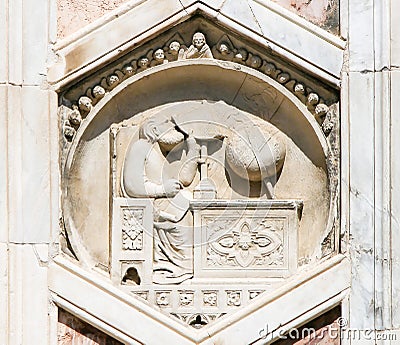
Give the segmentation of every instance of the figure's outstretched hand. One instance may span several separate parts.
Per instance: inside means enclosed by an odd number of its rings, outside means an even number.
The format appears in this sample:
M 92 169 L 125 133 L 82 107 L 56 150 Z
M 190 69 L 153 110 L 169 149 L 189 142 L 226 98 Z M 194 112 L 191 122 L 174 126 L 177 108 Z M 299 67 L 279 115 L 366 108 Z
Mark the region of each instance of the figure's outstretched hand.
M 163 185 L 166 197 L 173 197 L 182 189 L 182 185 L 181 184 L 178 180 L 174 179 L 170 179 L 166 181 L 165 181 Z

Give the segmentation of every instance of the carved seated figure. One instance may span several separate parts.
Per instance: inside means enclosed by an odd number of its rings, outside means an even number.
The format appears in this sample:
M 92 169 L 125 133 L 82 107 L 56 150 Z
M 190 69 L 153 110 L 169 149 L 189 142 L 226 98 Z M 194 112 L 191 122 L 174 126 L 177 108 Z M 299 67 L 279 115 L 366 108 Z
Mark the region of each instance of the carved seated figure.
M 178 127 L 169 119 L 159 121 L 150 117 L 141 127 L 139 133 L 139 140 L 133 141 L 128 147 L 123 170 L 123 188 L 126 195 L 133 198 L 154 198 L 154 252 L 153 279 L 155 283 L 178 283 L 193 276 L 192 249 L 193 245 L 192 222 L 190 213 L 188 214 L 190 194 L 187 189 L 196 176 L 200 149 L 194 137 L 176 129 Z
M 213 55 L 210 48 L 206 42 L 206 40 L 204 34 L 200 32 L 198 32 L 193 35 L 192 44 L 185 52 L 183 55 L 182 59 L 187 59 L 208 58 L 213 58 Z

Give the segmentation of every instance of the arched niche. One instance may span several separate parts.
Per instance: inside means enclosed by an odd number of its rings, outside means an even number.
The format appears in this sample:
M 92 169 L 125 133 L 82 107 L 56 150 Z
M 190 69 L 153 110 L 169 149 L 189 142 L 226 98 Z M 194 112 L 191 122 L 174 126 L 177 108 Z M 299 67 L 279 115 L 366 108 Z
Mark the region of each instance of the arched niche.
M 152 109 L 182 102 L 205 102 L 209 105 L 220 103 L 243 111 L 270 123 L 288 138 L 289 152 L 284 170 L 285 178 L 281 178 L 277 187 L 277 198 L 288 199 L 301 199 L 304 204 L 299 228 L 298 249 L 299 263 L 314 262 L 320 256 L 321 244 L 332 228 L 336 210 L 333 184 L 328 175 L 327 159 L 330 154 L 327 141 L 317 121 L 302 102 L 278 82 L 251 68 L 231 62 L 205 59 L 173 62 L 154 67 L 123 81 L 95 105 L 76 132 L 68 152 L 63 171 L 63 218 L 69 241 L 73 250 L 82 264 L 93 266 L 97 265 L 107 268 L 109 264 L 109 246 L 111 185 L 110 178 L 111 169 L 110 128 L 113 124 L 122 122 Z

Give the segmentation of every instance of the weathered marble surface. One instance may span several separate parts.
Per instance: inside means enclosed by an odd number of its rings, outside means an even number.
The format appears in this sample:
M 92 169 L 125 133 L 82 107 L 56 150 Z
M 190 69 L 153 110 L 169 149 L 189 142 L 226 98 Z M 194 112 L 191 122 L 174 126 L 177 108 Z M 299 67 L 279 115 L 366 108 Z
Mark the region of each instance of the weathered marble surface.
M 63 38 L 82 28 L 126 2 L 128 0 L 94 0 L 90 1 L 76 0 L 72 1 L 64 0 L 57 0 L 58 14 L 58 38 Z M 311 1 L 301 0 L 272 0 L 284 8 L 289 10 L 311 22 L 335 34 L 339 32 L 339 0 L 315 0 Z M 234 6 L 238 3 L 234 1 L 214 1 L 209 1 L 213 7 L 219 8 L 229 2 Z M 181 1 L 185 6 L 191 3 L 190 1 Z M 251 15 L 252 7 L 248 7 L 248 14 Z M 233 11 L 238 12 L 237 7 L 232 7 Z M 243 14 L 247 11 L 242 11 Z
M 282 339 L 272 343 L 274 345 L 339 345 L 342 343 L 340 333 L 341 328 L 339 325 L 342 321 L 340 317 L 341 312 L 340 307 L 336 307 L 301 327 L 295 328 L 288 334 L 284 335 L 288 339 Z
M 326 271 L 316 273 L 315 284 L 304 291 L 305 283 L 293 289 L 290 294 L 282 295 L 281 303 L 261 316 L 276 321 L 278 315 L 287 322 L 308 311 L 312 314 L 296 320 L 296 324 L 302 324 L 321 311 L 320 304 L 342 303 L 344 315 L 349 318 L 350 326 L 391 330 L 400 328 L 399 311 L 399 224 L 399 137 L 398 96 L 400 88 L 399 67 L 399 1 L 355 1 L 341 1 L 341 33 L 349 42 L 348 48 L 322 33 L 280 17 L 278 30 L 273 39 L 291 49 L 294 64 L 305 70 L 314 65 L 314 77 L 318 83 L 325 78 L 320 71 L 328 71 L 337 82 L 341 70 L 342 105 L 341 112 L 342 158 L 341 181 L 343 187 L 341 236 L 343 252 L 352 259 L 352 268 L 344 265 L 325 278 Z M 130 320 L 124 320 L 120 315 L 134 315 L 133 319 L 143 317 L 143 313 L 131 314 L 132 306 L 145 310 L 145 304 L 138 301 L 125 303 L 115 289 L 104 290 L 105 272 L 96 266 L 91 273 L 98 279 L 88 283 L 84 278 L 89 275 L 87 270 L 79 270 L 69 260 L 64 273 L 54 274 L 54 262 L 48 257 L 57 254 L 57 247 L 46 243 L 58 242 L 59 220 L 58 118 L 56 114 L 57 102 L 54 91 L 46 84 L 47 66 L 53 62 L 54 55 L 48 56 L 49 46 L 56 41 L 55 2 L 1 0 L 0 5 L 0 46 L 5 47 L 0 51 L 1 115 L 1 160 L 0 285 L 0 330 L 0 342 L 9 345 L 28 343 L 54 345 L 57 341 L 55 327 L 57 320 L 52 313 L 57 293 L 76 304 L 77 311 L 90 310 L 112 325 L 119 325 L 125 333 L 132 331 Z M 80 71 L 69 79 L 63 71 L 57 75 L 65 79 L 57 86 L 62 88 L 103 64 L 110 56 L 101 61 L 96 59 L 114 50 L 120 43 L 128 41 L 133 33 L 143 33 L 138 27 L 165 21 L 173 12 L 160 7 L 144 11 L 148 16 L 136 16 L 137 22 L 128 21 L 127 30 L 114 30 L 122 23 L 115 18 L 115 26 L 102 24 L 99 36 L 83 34 L 67 48 L 83 48 L 72 68 Z M 249 27 L 257 33 L 271 25 L 259 12 L 238 6 L 238 1 L 227 1 L 223 12 L 232 16 L 236 26 L 231 25 L 239 34 L 247 35 Z M 148 344 L 154 330 L 177 336 L 176 344 L 195 343 L 181 336 L 188 329 L 170 327 L 166 315 L 162 322 L 145 329 L 144 322 L 133 331 L 146 333 Z M 241 345 L 249 330 L 257 334 L 258 330 L 250 327 L 258 318 L 242 318 L 241 326 L 218 330 Z M 349 271 L 354 272 L 350 302 L 341 292 L 350 286 L 342 283 Z M 189 6 L 196 1 L 181 0 L 179 7 Z M 221 10 L 224 1 L 214 1 L 214 9 Z M 375 344 L 374 341 L 353 341 L 352 344 Z M 307 38 L 295 42 L 293 32 Z M 203 332 L 201 340 L 205 344 L 209 336 Z M 218 15 L 219 19 L 228 21 L 224 15 Z M 303 2 L 292 2 L 301 8 Z M 96 37 L 95 45 L 87 46 Z M 64 52 L 57 48 L 61 58 Z M 50 298 L 48 288 L 54 293 Z M 309 3 L 318 6 L 316 0 Z M 341 57 L 344 51 L 344 66 Z M 311 31 L 306 37 L 304 31 Z M 121 42 L 114 39 L 121 36 Z
M 122 343 L 116 340 L 92 326 L 84 322 L 73 315 L 59 308 L 58 315 L 57 340 L 57 345 L 122 345 Z
M 329 131 L 324 132 L 320 126 L 330 109 L 317 93 L 291 79 L 283 64 L 279 71 L 274 64 L 266 62 L 241 43 L 234 45 L 227 35 L 217 35 L 211 30 L 204 33 L 193 29 L 194 35 L 180 31 L 169 34 L 169 39 L 154 43 L 154 47 L 165 47 L 165 54 L 161 49 L 142 47 L 125 57 L 120 70 L 112 67 L 113 73 L 91 78 L 99 84 L 86 88 L 90 81 L 66 91 L 60 111 L 61 124 L 66 120 L 76 130 L 72 135 L 63 128 L 63 144 L 69 151 L 63 150 L 63 219 L 70 247 L 63 246 L 65 253 L 71 249 L 82 265 L 110 270 L 113 284 L 122 291 L 133 294 L 198 329 L 214 322 L 240 308 L 251 307 L 260 293 L 270 294 L 293 276 L 319 262 L 323 256 L 338 254 L 334 242 L 325 243 L 328 232 L 335 238 L 334 213 L 337 168 L 338 150 L 330 162 Z M 335 93 L 319 87 L 327 102 L 335 100 Z M 198 18 L 184 25 L 206 27 L 206 23 Z M 186 200 L 180 213 L 176 210 L 180 194 Z M 211 47 L 207 43 L 208 32 L 219 41 Z M 176 43 L 177 56 L 168 56 L 172 43 Z M 203 208 L 209 225 L 202 224 Z M 235 61 L 221 61 L 225 55 Z M 197 205 L 195 200 L 203 200 L 205 204 Z M 86 89 L 85 96 L 80 93 L 82 88 Z M 181 34 L 190 37 L 183 41 Z
M 84 27 L 100 17 L 106 14 L 119 6 L 128 0 L 94 0 L 90 1 L 76 0 L 57 0 L 58 16 L 57 35 L 59 39 L 67 36 Z
M 285 8 L 286 8 L 309 21 L 335 34 L 339 34 L 339 0 L 271 0 Z

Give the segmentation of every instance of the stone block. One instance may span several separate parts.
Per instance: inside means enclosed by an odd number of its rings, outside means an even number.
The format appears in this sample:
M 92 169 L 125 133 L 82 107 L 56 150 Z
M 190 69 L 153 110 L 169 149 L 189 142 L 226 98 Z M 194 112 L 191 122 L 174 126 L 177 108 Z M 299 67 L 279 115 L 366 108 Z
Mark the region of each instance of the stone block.
M 10 245 L 9 250 L 9 305 L 13 307 L 9 309 L 9 345 L 13 345 L 30 343 L 37 344 L 48 344 L 48 305 L 49 301 L 48 297 L 47 280 L 47 264 L 48 260 L 47 255 L 48 245 Z
M 14 19 L 8 22 L 8 61 L 13 63 L 9 63 L 8 68 L 8 75 L 7 80 L 14 84 L 18 85 L 22 84 L 23 76 L 22 66 L 23 62 L 23 54 L 21 53 L 23 50 L 23 0 L 19 0 L 15 1 L 8 1 L 8 17 Z
M 22 18 L 22 25 L 21 29 L 22 33 L 22 50 L 13 52 L 16 54 L 22 55 L 22 83 L 25 85 L 40 85 L 46 80 L 47 70 L 47 63 L 49 40 L 49 6 L 52 1 L 50 0 L 35 1 L 23 0 L 22 10 L 21 14 Z M 32 18 L 37 18 L 37 20 L 32 20 Z
M 326 33 L 311 24 L 300 23 L 298 19 L 287 18 L 279 13 L 271 10 L 257 1 L 250 1 L 250 6 L 257 22 L 261 28 L 263 36 L 268 40 L 289 51 L 294 52 L 304 60 L 316 65 L 335 76 L 339 76 L 342 66 L 342 50 L 338 47 L 342 44 L 332 35 Z
M 165 1 L 161 2 L 157 0 L 149 0 L 141 3 L 135 7 L 135 11 L 128 12 L 122 15 L 116 20 L 104 24 L 100 30 L 105 32 L 103 35 L 96 35 L 97 30 L 93 31 L 81 38 L 76 40 L 73 44 L 67 47 L 63 53 L 65 56 L 65 72 L 68 73 L 82 67 L 107 53 L 111 50 L 116 49 L 118 45 L 125 43 L 133 39 L 154 27 L 156 25 L 164 22 L 164 19 L 171 17 L 180 12 L 182 16 L 186 15 L 181 4 L 178 0 Z
M 375 162 L 374 133 L 374 77 L 373 73 L 362 74 L 354 72 L 349 75 L 349 109 L 350 167 L 350 246 L 350 254 L 352 258 L 353 270 L 353 277 L 350 306 L 352 317 L 350 327 L 374 329 L 374 271 L 370 268 L 374 266 L 374 207 L 373 203 L 374 197 L 374 166 Z
M 0 111 L 0 147 L 3 148 L 0 152 L 0 220 L 1 218 L 0 227 L 0 242 L 6 242 L 8 238 L 8 201 L 7 203 L 8 195 L 8 173 L 7 166 L 8 162 L 7 157 L 7 124 L 8 120 L 7 118 L 8 114 L 7 110 Z M 7 100 L 9 87 L 4 85 L 0 85 L 0 103 L 5 109 L 8 102 Z
M 153 213 L 152 202 L 148 199 L 133 199 L 115 198 L 113 201 L 113 230 L 111 236 L 111 249 L 112 257 L 111 261 L 112 269 L 111 276 L 115 283 L 119 285 L 151 283 L 151 276 L 153 253 L 153 233 L 148 229 L 152 229 Z
M 220 11 L 222 15 L 239 22 L 244 26 L 257 33 L 262 35 L 262 31 L 260 25 L 257 20 L 248 2 L 249 1 L 238 2 L 234 0 L 227 0 L 223 5 Z
M 4 243 L 0 243 L 0 329 L 2 330 L 0 333 L 0 344 L 8 344 L 8 336 L 7 338 L 8 331 L 8 311 L 9 302 L 8 304 L 9 299 L 8 270 L 8 245 Z
M 49 99 L 54 96 L 53 92 L 40 90 L 34 87 L 12 87 L 9 94 L 9 110 L 8 135 L 9 149 L 8 153 L 9 165 L 9 195 L 10 229 L 9 236 L 11 242 L 20 243 L 27 243 L 48 242 L 52 225 L 52 217 L 58 214 L 56 208 L 52 210 L 52 200 L 57 203 L 57 194 L 52 195 L 52 181 L 57 182 L 58 169 L 53 170 L 56 164 L 56 157 L 51 157 L 50 151 L 54 153 L 55 148 L 50 149 L 50 143 L 52 136 L 57 135 L 57 127 L 50 130 L 50 124 L 57 125 L 50 121 L 49 110 Z M 53 191 L 56 186 L 53 185 Z
M 392 0 L 390 5 L 391 17 L 391 22 L 392 24 L 390 28 L 391 30 L 391 48 L 390 53 L 391 51 L 391 65 L 394 67 L 400 67 L 400 26 L 394 23 L 399 23 L 400 19 L 400 1 Z
M 391 239 L 393 244 L 400 243 L 400 225 L 398 221 L 400 214 L 400 162 L 398 158 L 400 155 L 400 139 L 397 134 L 400 130 L 400 119 L 398 115 L 398 111 L 400 108 L 400 101 L 397 95 L 400 93 L 400 71 L 395 71 L 391 73 L 391 108 L 392 112 L 391 121 L 391 188 L 392 191 L 391 196 Z M 393 327 L 398 329 L 400 326 L 400 314 L 398 311 L 400 307 L 400 249 L 398 245 L 393 245 L 391 254 L 392 258 L 392 319 Z
M 374 70 L 374 23 L 373 0 L 356 0 L 348 2 L 349 10 L 349 71 L 363 71 L 367 70 L 371 71 Z M 363 29 L 359 30 L 361 26 Z
M 194 278 L 202 278 L 223 277 L 228 278 L 253 277 L 284 277 L 294 273 L 297 267 L 297 252 L 298 220 L 299 210 L 302 206 L 302 202 L 280 200 L 270 201 L 259 200 L 255 201 L 235 200 L 226 201 L 216 200 L 192 200 L 191 205 L 194 215 L 194 267 L 195 273 Z
M 8 0 L 0 0 L 0 45 L 2 48 L 0 51 L 0 83 L 5 83 L 8 79 L 8 23 L 6 19 L 7 15 L 6 7 Z

